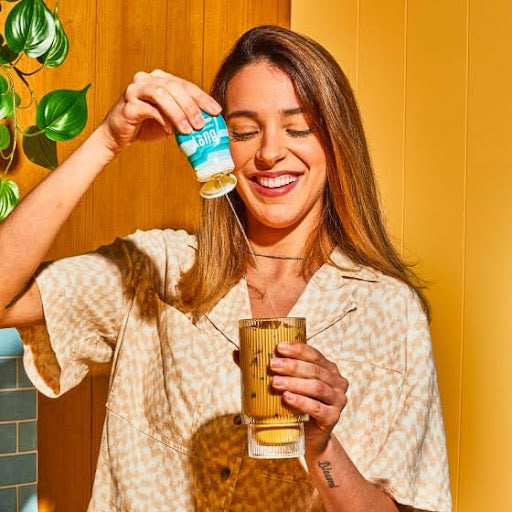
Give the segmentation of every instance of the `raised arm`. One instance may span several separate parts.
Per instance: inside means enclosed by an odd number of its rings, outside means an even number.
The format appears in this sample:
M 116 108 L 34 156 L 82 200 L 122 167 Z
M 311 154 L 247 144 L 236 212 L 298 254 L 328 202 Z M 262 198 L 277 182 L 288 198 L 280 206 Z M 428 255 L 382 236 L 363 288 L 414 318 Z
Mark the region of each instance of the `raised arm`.
M 97 176 L 112 159 L 125 148 L 137 141 L 149 142 L 162 140 L 172 134 L 174 129 L 185 132 L 202 127 L 204 122 L 198 108 L 217 115 L 221 108 L 210 96 L 191 83 L 159 70 L 150 73 L 137 73 L 133 80 L 99 126 L 71 156 L 28 194 L 20 204 L 0 226 L 0 327 L 18 326 L 44 322 L 43 312 L 40 295 L 32 276 L 44 258 L 61 227 Z

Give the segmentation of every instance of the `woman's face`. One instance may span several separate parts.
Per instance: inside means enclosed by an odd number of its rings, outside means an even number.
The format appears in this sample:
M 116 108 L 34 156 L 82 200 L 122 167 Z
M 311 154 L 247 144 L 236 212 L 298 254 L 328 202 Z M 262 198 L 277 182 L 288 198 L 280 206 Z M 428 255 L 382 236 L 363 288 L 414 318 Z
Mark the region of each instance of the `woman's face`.
M 322 210 L 323 193 L 326 183 L 326 156 L 320 141 L 312 130 L 309 120 L 303 112 L 290 78 L 283 72 L 265 62 L 260 62 L 243 67 L 230 81 L 227 88 L 226 108 L 224 113 L 230 133 L 230 148 L 235 164 L 235 171 L 238 181 L 237 189 L 247 208 L 249 228 L 289 228 L 301 224 L 310 229 L 316 229 Z

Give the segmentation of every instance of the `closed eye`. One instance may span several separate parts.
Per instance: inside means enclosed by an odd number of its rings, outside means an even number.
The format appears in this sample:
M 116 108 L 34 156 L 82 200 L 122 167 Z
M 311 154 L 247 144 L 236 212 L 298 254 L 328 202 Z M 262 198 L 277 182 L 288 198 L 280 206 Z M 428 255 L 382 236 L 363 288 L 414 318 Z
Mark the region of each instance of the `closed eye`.
M 253 137 L 257 135 L 258 133 L 257 131 L 253 131 L 251 132 L 246 132 L 240 133 L 234 132 L 230 132 L 230 138 L 235 141 L 241 141 L 248 140 Z
M 239 132 L 231 131 L 230 136 L 231 140 L 238 141 L 243 141 L 248 140 L 258 135 L 259 131 L 243 132 Z M 313 133 L 313 129 L 301 130 L 287 129 L 286 131 L 288 135 L 298 138 L 307 136 Z
M 293 137 L 305 137 L 309 135 L 313 132 L 313 129 L 301 130 L 295 130 L 289 129 L 288 128 L 287 133 Z

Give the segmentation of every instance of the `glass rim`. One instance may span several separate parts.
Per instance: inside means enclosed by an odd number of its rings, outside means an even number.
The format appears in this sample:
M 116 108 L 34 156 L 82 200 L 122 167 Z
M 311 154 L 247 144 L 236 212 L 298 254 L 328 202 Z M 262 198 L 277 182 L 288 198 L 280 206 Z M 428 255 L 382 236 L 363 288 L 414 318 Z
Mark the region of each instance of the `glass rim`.
M 259 317 L 257 318 L 251 318 L 239 319 L 238 322 L 239 327 L 242 327 L 254 325 L 254 323 L 275 321 L 280 322 L 285 322 L 287 321 L 293 323 L 306 323 L 306 317 Z

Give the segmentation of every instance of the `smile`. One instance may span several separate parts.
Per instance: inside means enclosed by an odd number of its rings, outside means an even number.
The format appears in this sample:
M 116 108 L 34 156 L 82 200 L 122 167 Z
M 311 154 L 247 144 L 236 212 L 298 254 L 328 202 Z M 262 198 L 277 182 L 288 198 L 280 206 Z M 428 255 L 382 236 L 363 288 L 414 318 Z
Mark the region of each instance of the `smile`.
M 290 175 L 283 175 L 278 177 L 273 178 L 267 177 L 263 177 L 259 176 L 254 178 L 254 179 L 260 186 L 271 189 L 278 188 L 288 185 L 293 182 L 297 181 L 298 177 Z

